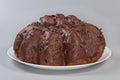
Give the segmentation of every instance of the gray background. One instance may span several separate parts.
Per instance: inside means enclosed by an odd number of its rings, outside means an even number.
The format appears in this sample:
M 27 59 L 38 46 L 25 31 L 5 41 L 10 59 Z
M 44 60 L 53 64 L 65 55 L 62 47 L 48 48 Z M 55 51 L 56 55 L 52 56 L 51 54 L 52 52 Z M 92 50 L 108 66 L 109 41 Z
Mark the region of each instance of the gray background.
M 63 79 L 72 80 L 81 80 L 79 79 L 88 80 L 119 80 L 120 78 L 120 51 L 120 46 L 119 48 L 120 42 L 120 21 L 120 0 L 0 0 L 0 80 L 50 80 L 59 80 Z M 34 21 L 38 21 L 40 16 L 42 16 L 45 14 L 54 14 L 57 13 L 64 13 L 65 15 L 72 14 L 76 15 L 77 16 L 81 19 L 88 22 L 92 23 L 100 27 L 105 35 L 107 46 L 112 50 L 113 54 L 111 58 L 105 62 L 91 67 L 79 70 L 67 71 L 51 71 L 39 69 L 37 69 L 20 64 L 10 59 L 7 55 L 7 51 L 13 44 L 15 37 L 19 31 L 23 28 L 28 24 Z

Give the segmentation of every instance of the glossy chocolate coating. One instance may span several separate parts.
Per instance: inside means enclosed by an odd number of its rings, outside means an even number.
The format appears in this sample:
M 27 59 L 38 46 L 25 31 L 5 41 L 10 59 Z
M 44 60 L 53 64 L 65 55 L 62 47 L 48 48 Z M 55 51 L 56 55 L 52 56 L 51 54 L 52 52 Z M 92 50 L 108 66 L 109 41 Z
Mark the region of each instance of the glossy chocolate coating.
M 20 31 L 16 37 L 14 44 L 14 48 L 15 54 L 19 59 L 25 62 L 36 64 L 45 65 L 59 66 L 70 65 L 74 65 L 85 64 L 97 61 L 102 55 L 103 52 L 106 44 L 105 45 L 105 40 L 103 35 L 100 29 L 93 25 L 88 23 L 86 23 L 80 20 L 75 16 L 73 15 L 65 16 L 62 14 L 58 14 L 54 15 L 46 15 L 42 17 L 41 17 L 39 22 L 35 22 L 31 24 L 26 27 L 21 31 Z

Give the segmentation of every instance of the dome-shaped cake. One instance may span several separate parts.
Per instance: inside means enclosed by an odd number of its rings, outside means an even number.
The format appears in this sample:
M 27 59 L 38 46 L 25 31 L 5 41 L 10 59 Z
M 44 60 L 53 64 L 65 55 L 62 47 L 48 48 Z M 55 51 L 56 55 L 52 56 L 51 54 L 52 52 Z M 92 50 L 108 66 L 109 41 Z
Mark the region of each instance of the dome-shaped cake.
M 73 15 L 65 16 L 62 14 L 58 14 L 54 15 L 46 15 L 42 17 L 41 17 L 39 22 L 35 22 L 31 24 L 26 27 L 21 31 L 20 31 L 16 37 L 14 44 L 14 50 L 16 57 L 25 62 L 36 64 L 45 65 L 57 66 L 76 65 L 91 63 L 96 61 L 102 56 L 105 46 L 105 40 L 103 35 L 101 31 L 101 29 L 99 29 L 95 26 L 91 24 L 84 22 L 80 20 L 75 16 Z

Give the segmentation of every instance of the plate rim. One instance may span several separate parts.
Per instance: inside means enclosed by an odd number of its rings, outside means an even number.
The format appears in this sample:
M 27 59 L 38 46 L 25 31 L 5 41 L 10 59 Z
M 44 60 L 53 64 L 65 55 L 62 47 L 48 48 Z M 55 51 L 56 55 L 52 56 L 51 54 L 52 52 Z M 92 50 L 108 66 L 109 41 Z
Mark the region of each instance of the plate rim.
M 20 60 L 16 57 L 14 53 L 13 46 L 11 47 L 7 50 L 7 55 L 13 60 L 20 63 L 28 66 L 42 69 L 53 70 L 71 70 L 84 68 L 98 64 L 105 61 L 111 57 L 112 53 L 112 51 L 107 47 L 105 47 L 104 51 L 107 50 L 105 51 L 109 51 L 107 53 L 103 52 L 105 54 L 107 54 L 107 56 L 101 60 L 99 60 L 95 62 L 81 65 L 77 65 L 67 66 L 55 66 L 41 65 L 35 64 L 24 62 Z M 104 55 L 100 56 L 103 57 L 103 56 Z

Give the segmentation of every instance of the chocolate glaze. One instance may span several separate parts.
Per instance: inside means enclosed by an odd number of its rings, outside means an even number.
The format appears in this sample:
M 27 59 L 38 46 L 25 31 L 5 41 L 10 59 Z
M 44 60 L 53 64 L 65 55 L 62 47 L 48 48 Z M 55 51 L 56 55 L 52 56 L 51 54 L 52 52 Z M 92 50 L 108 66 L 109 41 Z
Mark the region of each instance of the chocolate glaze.
M 39 22 L 35 22 L 29 25 L 19 32 L 17 36 L 16 37 L 14 44 L 14 48 L 15 54 L 20 60 L 30 63 L 44 65 L 62 66 L 65 65 L 76 65 L 89 63 L 97 61 L 102 55 L 103 52 L 106 44 L 105 45 L 105 40 L 103 35 L 100 29 L 99 29 L 95 26 L 91 24 L 83 22 L 84 21 L 79 20 L 76 16 L 72 15 L 65 16 L 62 14 L 58 14 L 54 15 L 46 15 L 42 17 L 41 17 Z

